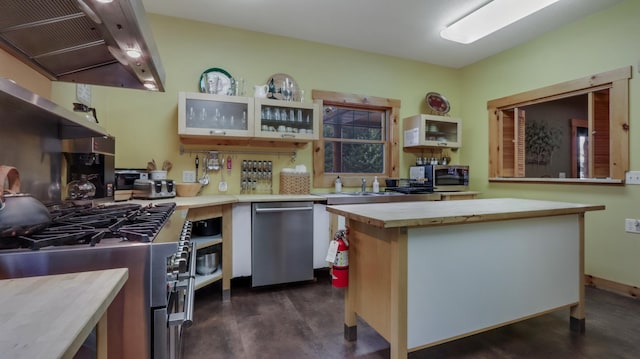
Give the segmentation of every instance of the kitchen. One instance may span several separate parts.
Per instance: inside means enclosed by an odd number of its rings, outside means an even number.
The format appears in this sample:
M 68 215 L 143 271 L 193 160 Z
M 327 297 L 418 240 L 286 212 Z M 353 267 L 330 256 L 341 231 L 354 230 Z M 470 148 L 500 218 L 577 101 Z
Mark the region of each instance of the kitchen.
M 637 33 L 634 18 L 639 9 L 633 1 L 627 1 L 609 9 L 501 54 L 460 69 L 454 69 L 325 45 L 152 14 L 148 16 L 167 75 L 165 93 L 156 93 L 92 86 L 92 106 L 96 108 L 100 124 L 117 138 L 117 156 L 116 167 L 141 167 L 152 158 L 160 161 L 167 159 L 174 163 L 173 174 L 193 169 L 193 157 L 180 154 L 180 142 L 177 136 L 177 93 L 181 91 L 197 91 L 197 80 L 204 69 L 217 66 L 245 79 L 248 84 L 263 83 L 269 74 L 283 71 L 293 75 L 309 96 L 313 88 L 402 99 L 401 118 L 425 112 L 424 94 L 434 89 L 445 95 L 452 103 L 452 115 L 464 119 L 463 148 L 452 156 L 455 163 L 470 163 L 474 168 L 471 186 L 484 197 L 519 197 L 560 200 L 569 202 L 606 204 L 607 210 L 590 215 L 586 228 L 586 273 L 633 289 L 638 286 L 637 239 L 623 230 L 624 218 L 637 218 L 634 208 L 637 191 L 635 186 L 570 186 L 554 184 L 498 184 L 488 182 L 485 167 L 488 162 L 486 101 L 494 98 L 632 64 L 635 72 L 638 58 L 638 43 L 628 34 Z M 57 103 L 70 106 L 75 100 L 76 90 L 74 84 L 52 83 L 2 53 L 2 75 L 12 77 L 22 85 L 53 99 Z M 298 151 L 297 163 L 311 167 L 311 150 L 307 147 Z M 415 160 L 414 155 L 401 152 L 400 167 L 403 173 Z M 637 118 L 635 82 L 631 79 L 631 118 Z M 238 171 L 229 176 L 229 193 L 239 192 Z M 289 157 L 273 158 L 278 169 L 289 166 Z M 598 41 L 601 51 L 593 55 L 591 41 Z M 631 126 L 631 151 L 637 136 L 635 126 Z M 204 194 L 217 194 L 217 186 L 210 186 Z M 637 159 L 631 157 L 631 169 L 639 167 Z M 340 58 L 342 65 L 331 65 L 334 58 Z

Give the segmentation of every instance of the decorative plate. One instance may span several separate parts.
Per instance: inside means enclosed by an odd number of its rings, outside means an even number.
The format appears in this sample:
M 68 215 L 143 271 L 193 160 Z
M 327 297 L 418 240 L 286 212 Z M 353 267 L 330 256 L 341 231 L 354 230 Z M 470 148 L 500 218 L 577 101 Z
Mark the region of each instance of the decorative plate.
M 283 73 L 279 73 L 271 75 L 268 79 L 266 83 L 268 88 L 267 98 L 274 99 L 283 100 L 300 101 L 300 89 L 297 84 L 293 77 L 287 74 Z M 288 92 L 285 88 L 286 86 L 291 93 L 290 96 L 290 99 L 287 99 Z
M 439 114 L 444 114 L 448 113 L 450 109 L 450 105 L 447 99 L 443 96 L 438 93 L 434 92 L 430 92 L 426 94 L 426 103 L 430 109 L 434 111 Z
M 231 84 L 233 77 L 228 72 L 223 69 L 219 68 L 210 68 L 203 72 L 200 77 L 199 84 L 200 92 L 205 93 L 215 94 L 222 95 L 226 95 L 231 88 Z

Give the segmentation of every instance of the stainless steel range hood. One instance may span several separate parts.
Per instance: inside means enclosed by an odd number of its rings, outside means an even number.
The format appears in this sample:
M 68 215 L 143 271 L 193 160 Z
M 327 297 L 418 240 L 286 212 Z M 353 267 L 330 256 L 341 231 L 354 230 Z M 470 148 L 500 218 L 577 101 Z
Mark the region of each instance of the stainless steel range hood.
M 118 87 L 164 91 L 165 74 L 150 30 L 145 17 L 145 10 L 140 0 L 0 0 L 0 47 L 52 80 Z M 135 59 L 127 56 L 127 50 L 137 50 L 141 56 Z

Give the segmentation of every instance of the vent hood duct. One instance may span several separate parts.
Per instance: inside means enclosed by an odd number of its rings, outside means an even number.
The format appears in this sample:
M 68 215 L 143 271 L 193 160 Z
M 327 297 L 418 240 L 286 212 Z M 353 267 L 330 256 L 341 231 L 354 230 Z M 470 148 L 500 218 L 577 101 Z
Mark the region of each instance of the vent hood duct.
M 145 18 L 146 14 L 141 0 L 0 0 L 0 47 L 52 80 L 118 87 L 164 91 L 165 74 L 150 30 Z M 140 57 L 132 58 L 126 55 L 127 50 L 139 51 Z

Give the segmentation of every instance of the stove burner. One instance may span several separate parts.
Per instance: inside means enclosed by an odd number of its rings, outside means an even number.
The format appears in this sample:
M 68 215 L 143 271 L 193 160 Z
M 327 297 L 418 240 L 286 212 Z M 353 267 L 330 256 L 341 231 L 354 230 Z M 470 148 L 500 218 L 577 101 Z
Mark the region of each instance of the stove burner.
M 176 207 L 175 203 L 168 203 L 145 206 L 134 204 L 103 205 L 96 207 L 88 205 L 70 205 L 63 203 L 48 206 L 52 219 L 50 225 L 46 228 L 33 234 L 22 236 L 0 238 L 0 249 L 30 248 L 34 250 L 51 246 L 74 245 L 86 244 L 93 247 L 102 240 L 106 238 L 124 241 L 151 242 L 165 223 Z

